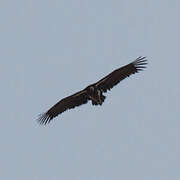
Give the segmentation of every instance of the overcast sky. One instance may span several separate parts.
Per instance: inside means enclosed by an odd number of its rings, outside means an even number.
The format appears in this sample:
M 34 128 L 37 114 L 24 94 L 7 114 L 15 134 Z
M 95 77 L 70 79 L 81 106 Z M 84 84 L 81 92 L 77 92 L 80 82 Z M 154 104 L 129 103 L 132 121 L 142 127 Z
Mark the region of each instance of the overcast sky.
M 180 0 L 161 0 L 157 1 L 145 0 L 64 0 L 1 0 L 0 5 L 0 75 L 1 89 L 0 98 L 1 116 L 0 139 L 0 179 L 5 180 L 108 180 L 112 179 L 135 180 L 180 180 L 180 172 L 180 73 L 179 69 L 180 63 Z M 78 91 L 90 84 L 95 82 L 113 70 L 129 63 L 139 56 L 148 56 L 148 68 L 144 71 L 127 78 L 109 92 L 103 106 L 93 106 L 89 103 L 61 114 L 45 127 L 40 126 L 36 120 L 39 114 L 45 111 L 62 98 Z

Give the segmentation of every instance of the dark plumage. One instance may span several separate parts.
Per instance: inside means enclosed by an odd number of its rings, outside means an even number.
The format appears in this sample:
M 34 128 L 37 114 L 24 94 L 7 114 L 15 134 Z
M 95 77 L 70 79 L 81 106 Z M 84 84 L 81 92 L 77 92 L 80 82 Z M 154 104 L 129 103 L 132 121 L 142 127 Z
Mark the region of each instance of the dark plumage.
M 49 123 L 52 119 L 65 111 L 69 109 L 75 108 L 77 106 L 81 106 L 79 105 L 85 104 L 90 100 L 92 101 L 92 105 L 102 105 L 106 97 L 103 94 L 112 88 L 125 78 L 130 76 L 131 75 L 141 71 L 146 67 L 147 62 L 146 57 L 138 57 L 136 60 L 131 63 L 113 71 L 113 72 L 109 74 L 97 82 L 93 84 L 90 85 L 84 89 L 70 96 L 66 97 L 62 99 L 56 104 L 43 114 L 42 113 L 38 119 L 38 120 L 40 124 L 45 124 Z

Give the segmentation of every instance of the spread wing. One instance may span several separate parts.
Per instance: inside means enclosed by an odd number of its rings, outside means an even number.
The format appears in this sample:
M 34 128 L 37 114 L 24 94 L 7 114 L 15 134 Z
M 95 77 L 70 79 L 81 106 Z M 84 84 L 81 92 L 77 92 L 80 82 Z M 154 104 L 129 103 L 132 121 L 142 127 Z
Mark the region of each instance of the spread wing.
M 136 60 L 131 63 L 130 63 L 127 65 L 115 70 L 111 73 L 96 83 L 95 82 L 95 86 L 99 89 L 100 89 L 104 92 L 107 92 L 105 91 L 109 90 L 119 83 L 119 82 L 133 74 L 137 73 L 147 67 L 145 66 L 147 63 L 146 57 L 138 57 Z
M 83 90 L 76 93 L 61 100 L 52 107 L 46 112 L 40 115 L 39 119 L 38 117 L 38 122 L 45 125 L 51 121 L 52 119 L 65 111 L 69 109 L 75 108 L 77 106 L 81 106 L 79 105 L 86 104 L 88 102 L 88 98 L 87 95 L 86 90 Z

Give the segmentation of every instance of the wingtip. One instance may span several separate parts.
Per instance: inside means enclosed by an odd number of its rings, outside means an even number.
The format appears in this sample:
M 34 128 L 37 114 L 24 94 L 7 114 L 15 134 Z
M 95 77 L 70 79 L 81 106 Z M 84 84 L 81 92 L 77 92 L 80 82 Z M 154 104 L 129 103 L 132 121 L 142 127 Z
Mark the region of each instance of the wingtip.
M 139 56 L 139 57 L 135 59 L 134 63 L 146 63 L 147 65 L 148 61 L 147 63 L 148 60 L 146 56 Z
M 49 124 L 49 123 L 51 119 L 47 113 L 41 113 L 43 114 L 39 114 L 37 120 L 38 124 L 42 125 L 46 125 Z
M 137 58 L 136 59 L 134 62 L 147 62 L 147 57 L 145 56 L 140 56 Z
M 133 63 L 137 71 L 138 72 L 143 70 L 144 69 L 148 67 L 146 65 L 148 64 L 147 59 L 147 57 L 145 56 L 140 56 L 137 58 L 136 59 Z

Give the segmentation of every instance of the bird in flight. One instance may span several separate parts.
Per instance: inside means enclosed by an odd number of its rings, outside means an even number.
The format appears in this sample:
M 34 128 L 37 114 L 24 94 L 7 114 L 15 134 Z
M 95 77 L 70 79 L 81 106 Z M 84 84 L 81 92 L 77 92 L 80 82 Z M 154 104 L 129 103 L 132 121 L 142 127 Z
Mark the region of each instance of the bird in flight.
M 97 82 L 88 86 L 84 89 L 74 94 L 69 96 L 62 99 L 44 113 L 39 116 L 38 121 L 40 124 L 45 125 L 47 124 L 54 118 L 65 111 L 87 103 L 88 101 L 92 101 L 92 105 L 102 105 L 106 97 L 102 94 L 105 93 L 119 83 L 119 82 L 133 74 L 137 73 L 141 71 L 145 68 L 146 68 L 147 61 L 146 57 L 141 57 L 141 56 L 137 58 L 137 59 L 130 63 L 120 68 L 115 70 Z

